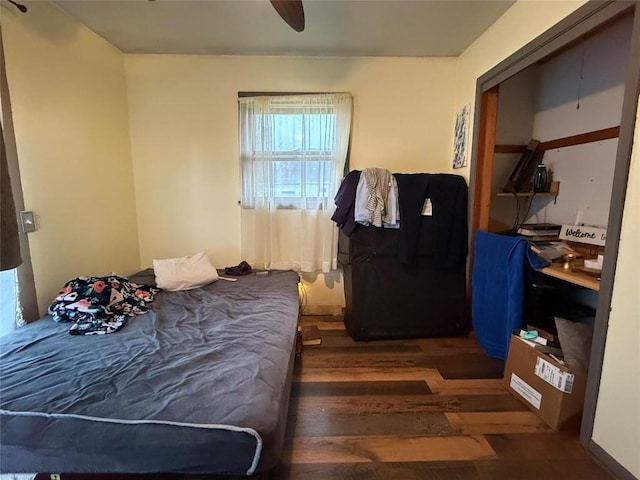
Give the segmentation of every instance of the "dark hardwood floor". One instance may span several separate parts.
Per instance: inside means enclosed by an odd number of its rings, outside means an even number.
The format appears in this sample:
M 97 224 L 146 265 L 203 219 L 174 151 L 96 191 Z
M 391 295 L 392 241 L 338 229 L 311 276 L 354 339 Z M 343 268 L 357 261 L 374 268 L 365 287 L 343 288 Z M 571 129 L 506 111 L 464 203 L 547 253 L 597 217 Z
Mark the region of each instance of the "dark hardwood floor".
M 306 347 L 295 368 L 285 449 L 281 465 L 269 476 L 270 480 L 396 480 L 537 479 L 589 480 L 613 478 L 579 444 L 577 432 L 554 432 L 523 404 L 509 394 L 502 386 L 503 362 L 486 357 L 473 337 L 355 342 L 345 332 L 341 317 L 301 317 L 300 323 L 318 325 L 322 334 L 322 345 Z
M 354 342 L 344 330 L 342 317 L 309 316 L 300 318 L 300 323 L 318 325 L 322 334 L 322 345 L 307 347 L 296 361 L 285 443 L 281 464 L 265 478 L 271 480 L 596 480 L 613 478 L 590 456 L 578 441 L 578 432 L 553 432 L 536 415 L 504 389 L 502 384 L 503 362 L 487 357 L 473 337 Z M 171 480 L 226 479 L 230 477 L 171 475 L 63 474 L 61 480 Z M 49 480 L 49 475 L 39 474 L 36 480 Z

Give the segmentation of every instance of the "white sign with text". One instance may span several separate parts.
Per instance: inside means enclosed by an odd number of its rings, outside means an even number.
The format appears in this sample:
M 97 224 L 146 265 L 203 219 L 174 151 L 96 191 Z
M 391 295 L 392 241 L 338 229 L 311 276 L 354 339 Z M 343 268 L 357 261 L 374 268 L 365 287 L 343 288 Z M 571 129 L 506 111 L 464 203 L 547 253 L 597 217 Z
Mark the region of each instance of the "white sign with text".
M 573 225 L 562 225 L 559 238 L 563 240 L 567 240 L 582 243 L 592 244 L 593 245 L 604 246 L 606 241 L 606 229 L 601 228 Z

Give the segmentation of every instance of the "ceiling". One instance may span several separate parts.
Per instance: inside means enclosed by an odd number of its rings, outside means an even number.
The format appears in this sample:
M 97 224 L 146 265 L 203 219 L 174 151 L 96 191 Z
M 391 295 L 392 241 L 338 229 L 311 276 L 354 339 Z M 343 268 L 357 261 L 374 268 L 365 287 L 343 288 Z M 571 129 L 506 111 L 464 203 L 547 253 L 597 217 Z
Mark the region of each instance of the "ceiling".
M 425 57 L 447 57 L 459 55 L 513 4 L 515 0 L 304 0 L 306 27 L 302 33 L 295 32 L 280 18 L 268 0 L 124 0 L 57 0 L 57 5 L 125 53 L 147 53 L 245 55 L 358 56 Z

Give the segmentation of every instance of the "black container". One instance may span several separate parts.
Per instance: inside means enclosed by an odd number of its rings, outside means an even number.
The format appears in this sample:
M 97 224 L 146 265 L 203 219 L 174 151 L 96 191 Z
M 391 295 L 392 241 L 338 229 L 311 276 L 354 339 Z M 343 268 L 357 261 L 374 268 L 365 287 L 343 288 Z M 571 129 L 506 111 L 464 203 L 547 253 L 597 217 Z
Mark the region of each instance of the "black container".
M 548 192 L 549 190 L 549 177 L 548 172 L 544 164 L 539 164 L 536 169 L 534 176 L 533 191 L 537 193 Z
M 441 269 L 436 266 L 434 255 L 425 253 L 417 256 L 412 264 L 403 264 L 398 259 L 399 230 L 357 225 L 350 238 L 340 232 L 338 260 L 343 268 L 346 306 L 344 316 L 344 322 L 348 333 L 354 340 L 368 340 L 402 338 L 452 336 L 463 335 L 468 332 L 468 322 L 466 316 L 466 265 L 463 261 L 457 268 Z M 424 217 L 427 221 L 432 217 Z

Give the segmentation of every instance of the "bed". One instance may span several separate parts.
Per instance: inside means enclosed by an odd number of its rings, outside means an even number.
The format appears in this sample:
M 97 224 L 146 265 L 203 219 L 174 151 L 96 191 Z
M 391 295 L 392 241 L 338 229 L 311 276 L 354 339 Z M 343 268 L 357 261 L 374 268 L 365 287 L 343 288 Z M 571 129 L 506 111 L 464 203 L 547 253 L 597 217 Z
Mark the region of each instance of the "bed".
M 175 473 L 226 475 L 249 475 L 268 471 L 278 463 L 283 446 L 294 359 L 298 309 L 297 274 L 288 270 L 236 277 L 236 282 L 219 281 L 190 291 L 158 293 L 148 313 L 132 318 L 121 331 L 108 335 L 80 336 L 68 335 L 69 326 L 45 317 L 0 339 L 0 473 L 34 472 Z

